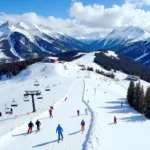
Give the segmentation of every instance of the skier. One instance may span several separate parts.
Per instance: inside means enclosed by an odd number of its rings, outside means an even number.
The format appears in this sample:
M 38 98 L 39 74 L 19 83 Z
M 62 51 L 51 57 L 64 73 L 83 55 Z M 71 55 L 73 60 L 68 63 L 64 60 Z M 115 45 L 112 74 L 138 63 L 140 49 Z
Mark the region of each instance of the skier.
M 60 125 L 59 123 L 58 126 L 56 129 L 56 133 L 58 133 L 58 143 L 60 140 L 60 136 L 62 141 L 63 139 L 63 133 L 62 135 L 63 129 Z
M 65 99 L 66 102 L 67 98 L 67 96 Z
M 81 125 L 81 131 L 83 132 L 85 129 L 85 122 L 82 118 Z
M 2 114 L 0 111 L 0 116 L 1 118 Z
M 121 107 L 123 105 L 122 101 L 121 103 Z
M 52 109 L 49 110 L 50 118 L 52 118 L 53 117 L 52 113 Z
M 117 119 L 115 115 L 114 117 L 114 123 L 116 124 L 117 123 Z
M 78 109 L 77 111 L 77 115 L 79 116 L 80 115 L 80 111 Z
M 41 122 L 37 119 L 36 123 L 35 123 L 37 126 L 37 131 L 41 130 L 40 129 Z
M 11 114 L 13 114 L 13 109 L 11 107 L 10 112 L 11 110 Z
M 88 111 L 86 107 L 85 110 L 85 114 L 88 115 Z
M 28 133 L 31 133 L 32 131 L 32 127 L 33 129 L 34 125 L 31 120 L 30 123 L 28 125 Z

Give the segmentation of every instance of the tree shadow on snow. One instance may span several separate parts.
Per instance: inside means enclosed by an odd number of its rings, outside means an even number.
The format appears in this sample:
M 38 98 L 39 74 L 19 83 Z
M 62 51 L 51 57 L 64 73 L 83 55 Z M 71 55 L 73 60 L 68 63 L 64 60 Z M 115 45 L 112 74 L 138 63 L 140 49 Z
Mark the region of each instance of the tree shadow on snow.
M 112 106 L 100 107 L 98 108 L 102 108 L 107 109 L 112 111 L 107 112 L 110 113 L 115 113 L 126 114 L 130 113 L 137 114 L 137 112 L 131 108 L 132 107 L 125 105 L 121 106 L 119 105 L 115 105 L 117 106 Z
M 124 106 L 126 103 L 125 104 L 126 99 L 124 98 L 123 97 L 121 101 L 121 99 L 117 101 L 109 101 L 105 103 L 110 104 L 120 104 L 121 106 L 121 102 Z
M 138 115 L 127 117 L 122 118 L 119 120 L 123 120 L 125 122 L 143 122 L 148 120 L 146 117 L 139 114 L 140 115 Z
M 58 140 L 55 140 L 51 141 L 39 144 L 32 147 L 33 148 L 35 148 L 47 145 L 53 143 L 58 142 Z
M 78 130 L 78 131 L 68 134 L 69 135 L 73 135 L 77 134 L 81 132 L 81 130 Z

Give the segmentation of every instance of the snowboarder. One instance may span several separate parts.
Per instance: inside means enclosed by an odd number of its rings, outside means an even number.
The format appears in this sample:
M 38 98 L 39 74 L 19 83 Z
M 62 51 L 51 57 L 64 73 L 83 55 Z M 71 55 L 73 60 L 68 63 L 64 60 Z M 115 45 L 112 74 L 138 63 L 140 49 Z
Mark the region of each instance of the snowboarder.
M 117 123 L 117 119 L 115 115 L 114 117 L 114 123 L 116 124 Z
M 83 132 L 85 129 L 85 122 L 82 118 L 81 125 L 81 131 Z
M 36 123 L 35 123 L 37 127 L 37 131 L 41 130 L 40 129 L 41 122 L 37 119 Z
M 77 111 L 77 115 L 79 116 L 80 115 L 80 111 L 78 109 Z
M 28 133 L 31 133 L 32 131 L 32 127 L 33 129 L 34 125 L 31 120 L 30 123 L 28 125 Z
M 52 118 L 53 117 L 52 113 L 52 109 L 49 110 L 50 118 Z
M 65 99 L 66 102 L 67 98 L 67 96 Z
M 58 133 L 58 143 L 60 140 L 60 136 L 62 141 L 63 139 L 63 133 L 62 135 L 63 129 L 60 125 L 59 123 L 56 129 L 56 133 Z

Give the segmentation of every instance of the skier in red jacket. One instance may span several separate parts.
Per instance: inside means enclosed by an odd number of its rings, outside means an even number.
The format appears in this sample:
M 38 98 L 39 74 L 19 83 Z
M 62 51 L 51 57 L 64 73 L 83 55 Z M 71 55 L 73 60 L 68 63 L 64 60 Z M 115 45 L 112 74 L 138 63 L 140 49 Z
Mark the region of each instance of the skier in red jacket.
M 31 133 L 32 131 L 32 127 L 33 129 L 34 125 L 31 120 L 30 123 L 28 125 L 28 132 L 26 133 Z
M 52 109 L 49 110 L 50 118 L 52 118 L 53 117 L 52 113 Z
M 79 116 L 80 115 L 80 111 L 78 109 L 77 111 L 77 115 Z
M 117 123 L 117 119 L 115 115 L 114 117 L 114 123 L 116 124 Z

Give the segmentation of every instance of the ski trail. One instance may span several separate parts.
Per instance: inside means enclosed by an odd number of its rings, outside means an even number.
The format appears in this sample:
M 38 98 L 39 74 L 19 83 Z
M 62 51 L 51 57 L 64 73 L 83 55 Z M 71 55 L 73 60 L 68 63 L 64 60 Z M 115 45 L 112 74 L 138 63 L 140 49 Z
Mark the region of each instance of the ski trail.
M 84 86 L 83 91 L 82 100 L 87 107 L 90 113 L 91 117 L 91 119 L 88 131 L 86 135 L 86 139 L 83 144 L 82 146 L 82 150 L 86 150 L 87 148 L 87 143 L 89 142 L 89 138 L 92 133 L 92 128 L 95 126 L 93 125 L 94 119 L 94 113 L 88 104 L 85 100 L 85 85 L 86 87 L 85 83 L 85 79 L 83 79 L 83 82 Z
M 90 122 L 90 115 L 85 115 L 85 105 L 82 100 L 83 94 L 84 85 L 81 79 L 77 80 L 75 80 L 69 93 L 66 101 L 62 100 L 58 102 L 55 105 L 53 112 L 53 118 L 49 118 L 49 112 L 47 111 L 41 114 L 40 116 L 32 120 L 34 124 L 37 118 L 41 121 L 41 126 L 42 130 L 39 131 L 38 134 L 32 134 L 32 133 L 25 136 L 22 136 L 26 133 L 27 129 L 27 123 L 19 128 L 12 132 L 13 136 L 14 137 L 9 137 L 9 141 L 6 140 L 7 144 L 2 144 L 2 149 L 9 150 L 10 150 L 12 146 L 16 150 L 30 150 L 34 148 L 36 150 L 44 150 L 48 149 L 55 150 L 76 150 L 81 149 L 86 137 L 86 134 L 88 131 L 89 126 Z M 63 135 L 64 133 L 64 140 L 59 142 L 58 144 L 56 138 L 57 140 L 56 128 L 59 123 L 62 126 L 64 130 Z M 84 119 L 86 123 L 85 133 L 81 135 L 80 128 L 80 124 L 82 119 Z M 78 116 L 77 117 L 77 109 L 79 109 L 82 115 Z M 18 145 L 18 143 L 24 143 L 25 140 L 27 144 L 23 144 L 23 148 L 22 149 L 22 145 Z M 36 130 L 34 126 L 33 131 L 33 132 Z M 74 145 L 71 144 L 74 143 Z

